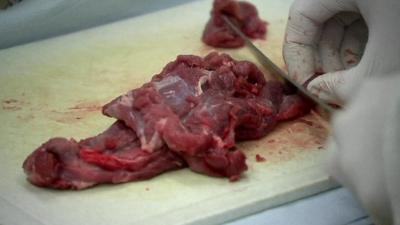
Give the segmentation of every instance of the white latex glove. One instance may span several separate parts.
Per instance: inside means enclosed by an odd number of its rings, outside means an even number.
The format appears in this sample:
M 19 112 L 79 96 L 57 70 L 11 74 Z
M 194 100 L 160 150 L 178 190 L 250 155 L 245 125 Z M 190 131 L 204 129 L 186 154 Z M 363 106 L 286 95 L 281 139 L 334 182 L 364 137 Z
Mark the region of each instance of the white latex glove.
M 303 83 L 322 70 L 327 73 L 312 80 L 308 86 L 309 90 L 324 100 L 339 104 L 349 103 L 343 111 L 338 113 L 333 122 L 333 136 L 328 144 L 329 160 L 329 171 L 337 180 L 352 191 L 358 198 L 377 224 L 400 224 L 400 122 L 400 46 L 398 39 L 400 35 L 399 23 L 400 19 L 400 0 L 296 0 L 291 9 L 284 46 L 284 56 L 291 77 L 299 82 Z M 365 20 L 365 24 L 356 14 L 342 12 L 360 13 Z
M 369 78 L 364 82 L 359 91 L 349 103 L 346 109 L 334 116 L 333 136 L 328 143 L 328 170 L 334 178 L 352 191 L 358 198 L 364 207 L 370 214 L 377 225 L 400 224 L 400 101 L 400 72 L 394 76 L 390 76 Z
M 291 6 L 283 52 L 290 76 L 302 84 L 317 72 L 325 72 L 327 73 L 316 78 L 309 83 L 308 88 L 314 94 L 327 101 L 342 105 L 356 92 L 364 77 L 387 74 L 400 69 L 400 43 L 399 39 L 400 35 L 400 0 L 296 0 Z M 365 20 L 360 19 L 360 13 Z

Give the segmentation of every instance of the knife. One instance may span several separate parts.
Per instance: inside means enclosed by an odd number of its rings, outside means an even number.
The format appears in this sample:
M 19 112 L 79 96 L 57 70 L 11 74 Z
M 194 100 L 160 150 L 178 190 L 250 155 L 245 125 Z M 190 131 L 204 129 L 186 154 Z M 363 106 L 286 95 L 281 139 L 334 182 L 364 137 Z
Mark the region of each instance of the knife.
M 290 77 L 267 57 L 262 51 L 258 49 L 242 31 L 230 20 L 227 16 L 223 15 L 222 18 L 233 31 L 244 40 L 246 45 L 247 45 L 258 60 L 262 65 L 274 75 L 278 80 L 282 80 L 296 87 L 299 91 L 328 112 L 331 113 L 335 111 L 335 108 L 324 102 L 316 97 L 301 85 L 296 82 Z

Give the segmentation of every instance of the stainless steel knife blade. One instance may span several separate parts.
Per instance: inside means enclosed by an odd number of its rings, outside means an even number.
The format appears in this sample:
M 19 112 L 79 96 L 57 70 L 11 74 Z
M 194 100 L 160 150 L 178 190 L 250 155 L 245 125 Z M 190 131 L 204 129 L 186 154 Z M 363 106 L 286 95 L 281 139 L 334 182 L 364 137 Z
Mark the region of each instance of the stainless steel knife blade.
M 290 77 L 267 57 L 262 51 L 257 48 L 245 34 L 226 16 L 222 16 L 223 19 L 232 30 L 245 41 L 245 43 L 253 53 L 256 57 L 259 62 L 268 70 L 279 80 L 290 83 L 294 86 L 303 94 L 327 111 L 331 113 L 335 111 L 335 108 L 334 108 L 316 97 L 301 85 L 299 84 Z

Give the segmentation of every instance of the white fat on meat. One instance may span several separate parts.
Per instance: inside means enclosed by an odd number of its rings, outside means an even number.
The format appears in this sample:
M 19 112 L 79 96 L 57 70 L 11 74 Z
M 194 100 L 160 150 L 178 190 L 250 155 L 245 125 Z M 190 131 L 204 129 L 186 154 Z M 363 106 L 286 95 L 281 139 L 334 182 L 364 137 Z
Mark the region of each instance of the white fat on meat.
M 195 94 L 194 88 L 187 84 L 182 78 L 177 75 L 173 76 L 171 76 L 167 77 L 162 80 L 157 82 L 153 82 L 154 84 L 155 89 L 165 98 L 167 103 L 171 105 L 181 105 L 182 103 L 186 103 L 187 96 L 191 96 Z
M 138 136 L 141 143 L 142 144 L 147 143 L 144 130 L 145 125 L 143 121 L 143 118 L 137 113 L 134 112 L 136 111 L 132 111 L 130 112 L 129 113 L 129 117 L 130 117 L 127 125 L 134 129 L 136 133 L 137 137 Z M 131 125 L 129 121 L 131 121 L 132 124 Z
M 166 118 L 161 118 L 155 125 L 155 127 L 156 129 L 153 134 L 149 141 L 147 141 L 145 136 L 144 135 L 140 137 L 141 144 L 141 148 L 146 151 L 151 152 L 152 152 L 156 149 L 160 148 L 163 144 L 163 142 L 159 133 L 158 130 L 163 130 L 163 129 L 166 124 L 167 120 Z
M 122 96 L 121 97 L 119 101 L 120 104 L 125 106 L 128 107 L 132 107 L 132 104 L 134 100 L 133 93 L 131 91 L 126 94 Z
M 198 80 L 198 85 L 196 86 L 195 95 L 196 96 L 201 96 L 199 95 L 203 94 L 202 85 L 208 82 L 211 78 L 213 71 L 207 70 L 203 70 L 204 76 L 200 77 L 199 82 Z
M 154 85 L 157 91 L 159 91 L 164 88 L 175 84 L 178 82 L 183 81 L 178 75 L 174 75 L 176 76 L 169 76 L 165 78 L 158 82 L 153 82 Z
M 113 101 L 116 101 L 111 104 L 110 103 L 106 109 L 106 112 L 107 114 L 112 116 L 119 115 L 121 110 L 121 105 L 123 109 L 124 108 L 128 108 L 128 109 L 132 108 L 134 100 L 133 92 L 131 91 L 121 96 L 117 99 Z
M 176 91 L 174 90 L 171 90 L 163 92 L 164 97 L 167 98 L 174 98 L 175 96 Z

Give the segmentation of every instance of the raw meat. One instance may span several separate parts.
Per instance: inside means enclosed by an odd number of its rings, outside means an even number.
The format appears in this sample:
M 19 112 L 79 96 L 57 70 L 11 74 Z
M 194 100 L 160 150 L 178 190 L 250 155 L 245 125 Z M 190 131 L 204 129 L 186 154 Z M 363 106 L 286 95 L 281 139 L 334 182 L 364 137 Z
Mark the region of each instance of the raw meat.
M 259 18 L 257 10 L 254 5 L 244 1 L 224 0 L 214 0 L 213 8 L 211 12 L 211 18 L 208 22 L 203 33 L 202 39 L 206 44 L 214 47 L 229 48 L 236 48 L 244 46 L 244 40 L 234 33 L 223 20 L 221 16 L 223 15 L 227 16 L 241 29 L 244 34 L 250 38 L 259 38 L 261 39 L 265 37 L 267 30 L 267 23 Z
M 32 183 L 38 186 L 48 187 L 62 189 L 83 189 L 101 183 L 119 183 L 136 180 L 148 179 L 166 171 L 185 167 L 185 162 L 178 156 L 164 146 L 153 152 L 147 152 L 140 148 L 140 144 L 138 139 L 134 132 L 126 126 L 121 121 L 117 121 L 108 129 L 100 135 L 77 142 L 73 139 L 57 138 L 52 138 L 37 149 L 25 160 L 23 167 L 28 176 L 28 180 Z
M 118 119 L 113 125 L 101 134 L 78 142 L 72 139 L 58 138 L 51 139 L 33 152 L 25 161 L 23 167 L 31 183 L 39 186 L 63 189 L 81 189 L 102 183 L 119 183 L 150 178 L 164 172 L 188 166 L 191 170 L 211 176 L 228 177 L 233 181 L 238 179 L 247 168 L 245 155 L 235 147 L 236 141 L 258 139 L 264 136 L 275 127 L 278 122 L 295 118 L 308 112 L 311 106 L 307 100 L 296 94 L 288 93 L 280 83 L 273 81 L 266 81 L 261 71 L 252 63 L 245 61 L 236 61 L 226 54 L 219 54 L 214 52 L 203 58 L 191 55 L 181 55 L 174 61 L 165 66 L 161 73 L 154 76 L 150 82 L 115 99 L 103 107 L 103 114 Z

